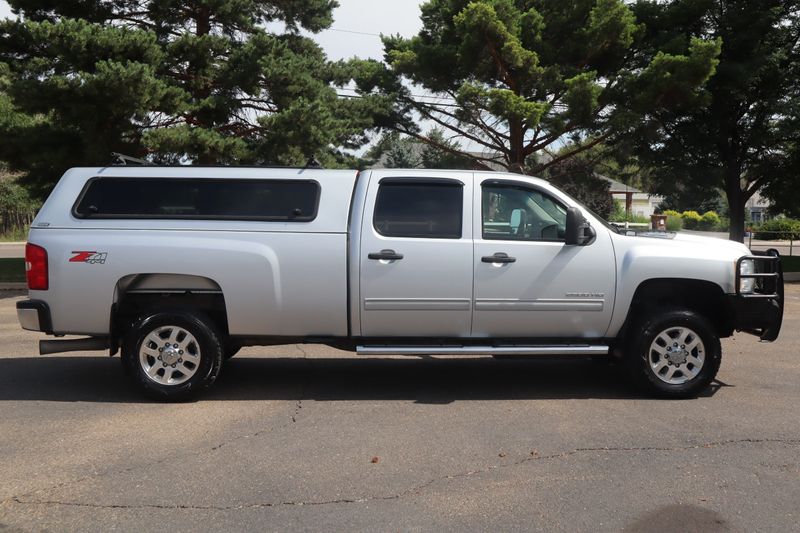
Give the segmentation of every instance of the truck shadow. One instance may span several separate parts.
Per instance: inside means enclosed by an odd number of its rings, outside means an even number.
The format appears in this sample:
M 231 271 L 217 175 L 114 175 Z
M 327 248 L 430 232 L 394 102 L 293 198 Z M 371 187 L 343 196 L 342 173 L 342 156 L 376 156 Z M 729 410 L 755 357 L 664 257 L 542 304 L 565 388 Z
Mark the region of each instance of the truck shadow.
M 253 400 L 307 400 L 322 401 L 405 400 L 428 404 L 446 404 L 461 400 L 526 400 L 549 399 L 647 399 L 627 385 L 621 367 L 584 359 L 552 360 L 497 360 L 490 358 L 453 359 L 303 358 L 245 358 L 233 359 L 226 364 L 214 388 L 201 397 L 198 401 Z M 0 401 L 129 402 L 149 402 L 125 378 L 118 358 L 61 356 L 48 358 L 0 358 Z M 723 384 L 716 382 L 702 396 L 714 395 Z

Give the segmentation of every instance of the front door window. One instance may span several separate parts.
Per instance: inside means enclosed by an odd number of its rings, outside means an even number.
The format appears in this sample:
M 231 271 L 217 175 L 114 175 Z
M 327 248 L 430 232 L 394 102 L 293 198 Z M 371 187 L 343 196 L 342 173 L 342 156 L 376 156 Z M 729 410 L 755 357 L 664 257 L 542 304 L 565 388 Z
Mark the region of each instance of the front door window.
M 555 241 L 563 241 L 566 227 L 566 207 L 545 193 L 536 190 L 513 186 L 484 186 L 482 195 L 483 239 L 492 240 Z

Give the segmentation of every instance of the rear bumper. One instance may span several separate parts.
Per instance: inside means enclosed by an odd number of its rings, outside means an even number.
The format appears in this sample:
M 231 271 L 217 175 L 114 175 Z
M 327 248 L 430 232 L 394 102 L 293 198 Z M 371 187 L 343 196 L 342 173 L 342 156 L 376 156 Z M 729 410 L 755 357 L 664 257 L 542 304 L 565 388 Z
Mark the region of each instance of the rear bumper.
M 23 329 L 33 331 L 39 331 L 47 333 L 52 333 L 52 323 L 49 306 L 45 302 L 37 300 L 24 300 L 16 303 L 18 321 Z

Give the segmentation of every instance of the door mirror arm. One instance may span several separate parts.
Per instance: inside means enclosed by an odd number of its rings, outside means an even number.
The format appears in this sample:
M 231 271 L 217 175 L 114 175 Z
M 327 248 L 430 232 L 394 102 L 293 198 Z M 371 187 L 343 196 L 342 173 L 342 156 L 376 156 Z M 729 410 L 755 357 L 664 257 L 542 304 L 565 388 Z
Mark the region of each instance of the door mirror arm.
M 565 234 L 565 244 L 570 245 L 585 246 L 591 244 L 596 239 L 596 233 L 589 223 L 583 215 L 579 208 L 570 206 L 567 210 Z

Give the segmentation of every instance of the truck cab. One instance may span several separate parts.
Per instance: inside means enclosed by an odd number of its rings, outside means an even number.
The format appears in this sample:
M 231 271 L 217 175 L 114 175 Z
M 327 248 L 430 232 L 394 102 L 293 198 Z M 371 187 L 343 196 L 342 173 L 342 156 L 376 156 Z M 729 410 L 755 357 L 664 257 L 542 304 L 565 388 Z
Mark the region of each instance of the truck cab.
M 360 279 L 360 285 L 351 288 L 351 298 L 362 303 L 351 317 L 364 337 L 418 336 L 486 338 L 545 338 L 604 339 L 614 308 L 616 281 L 615 255 L 609 231 L 592 231 L 591 246 L 566 243 L 568 209 L 578 207 L 571 199 L 542 181 L 520 176 L 499 176 L 493 173 L 413 172 L 373 171 L 366 177 L 363 198 L 352 217 L 362 222 L 350 230 L 360 249 L 351 251 L 351 277 Z

